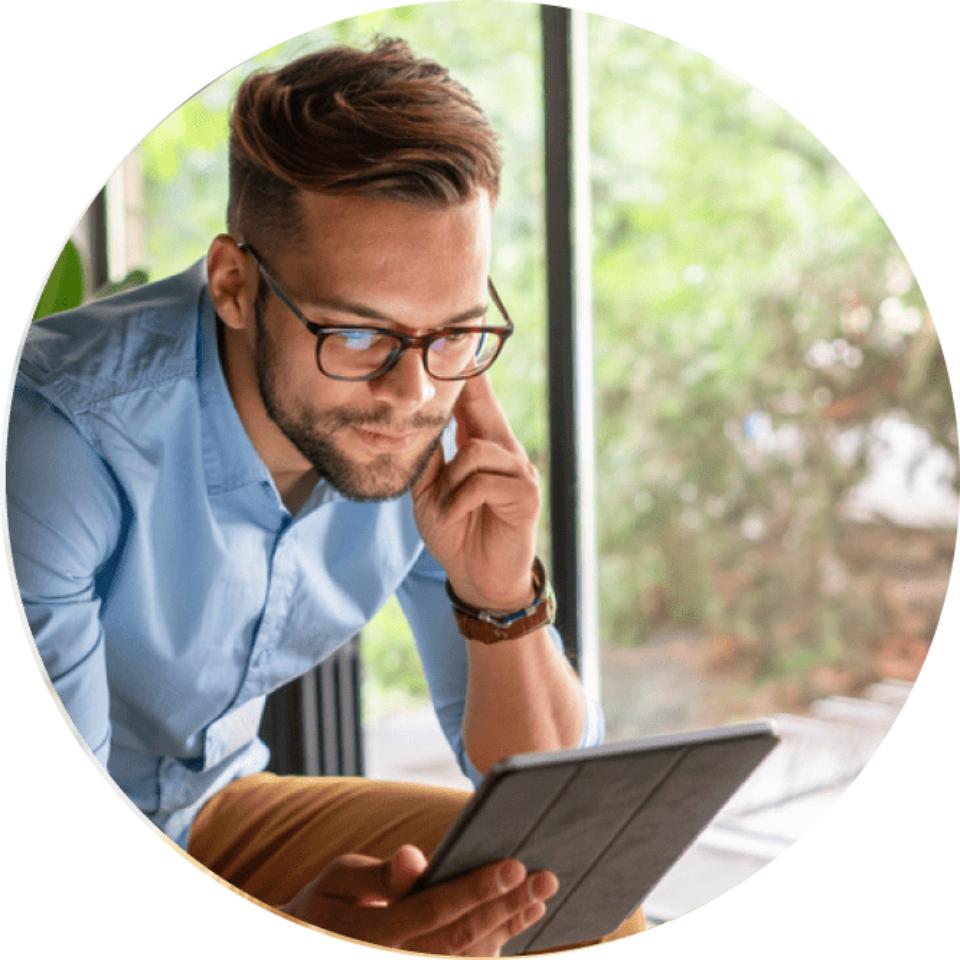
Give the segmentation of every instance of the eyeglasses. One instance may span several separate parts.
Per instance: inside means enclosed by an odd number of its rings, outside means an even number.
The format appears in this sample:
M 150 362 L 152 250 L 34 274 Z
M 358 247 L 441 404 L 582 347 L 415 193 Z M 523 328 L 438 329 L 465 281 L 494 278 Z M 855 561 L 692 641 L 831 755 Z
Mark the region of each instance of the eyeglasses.
M 250 254 L 271 290 L 316 338 L 316 361 L 319 371 L 330 378 L 347 381 L 369 381 L 384 375 L 397 364 L 405 351 L 412 348 L 420 349 L 425 370 L 434 379 L 451 381 L 467 379 L 481 374 L 493 364 L 513 330 L 514 326 L 492 282 L 488 280 L 489 293 L 506 326 L 454 325 L 420 336 L 412 336 L 387 328 L 376 326 L 325 326 L 309 320 L 277 283 L 250 244 L 241 243 L 239 248 Z

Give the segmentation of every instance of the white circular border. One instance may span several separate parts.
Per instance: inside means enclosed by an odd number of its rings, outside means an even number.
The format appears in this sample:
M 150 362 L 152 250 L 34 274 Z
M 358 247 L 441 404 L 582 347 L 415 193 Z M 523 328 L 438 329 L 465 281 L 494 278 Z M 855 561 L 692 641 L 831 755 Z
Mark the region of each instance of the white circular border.
M 742 0 L 650 0 L 641 4 L 584 3 L 579 6 L 652 29 L 712 57 L 787 108 L 832 150 L 883 214 L 915 272 L 940 333 L 954 383 L 958 380 L 957 292 L 960 148 L 955 99 L 960 77 L 951 4 L 914 0 L 910 5 L 810 0 L 801 5 Z M 8 306 L 2 356 L 3 433 L 19 345 L 40 289 L 65 237 L 114 166 L 164 115 L 214 77 L 265 47 L 318 25 L 387 4 L 293 2 L 124 4 L 112 2 L 10 5 L 0 17 L 9 46 L 2 63 L 4 114 L 2 259 Z M 4 831 L 0 943 L 110 957 L 164 957 L 224 950 L 238 959 L 281 950 L 285 957 L 370 956 L 377 952 L 315 933 L 248 904 L 170 849 L 128 806 L 115 801 L 113 786 L 82 750 L 50 700 L 10 577 L 3 577 L 0 612 L 7 637 L 0 725 L 5 735 L 5 775 L 0 810 Z M 703 954 L 746 958 L 831 956 L 944 958 L 956 949 L 954 869 L 960 860 L 953 684 L 958 676 L 956 575 L 938 631 L 913 695 L 872 763 L 825 819 L 759 875 L 711 904 L 638 940 L 590 948 L 589 955 L 675 957 Z

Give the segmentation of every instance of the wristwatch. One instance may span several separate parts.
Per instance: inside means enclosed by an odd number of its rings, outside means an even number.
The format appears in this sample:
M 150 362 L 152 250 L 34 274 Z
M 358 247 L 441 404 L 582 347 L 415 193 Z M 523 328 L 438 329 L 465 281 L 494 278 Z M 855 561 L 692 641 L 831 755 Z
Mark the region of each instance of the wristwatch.
M 464 637 L 486 644 L 492 644 L 521 637 L 543 626 L 553 623 L 556 613 L 556 599 L 542 562 L 535 557 L 532 573 L 532 581 L 536 596 L 530 605 L 514 613 L 501 613 L 474 607 L 461 600 L 454 592 L 449 581 L 446 582 L 446 591 L 452 605 L 459 628 Z

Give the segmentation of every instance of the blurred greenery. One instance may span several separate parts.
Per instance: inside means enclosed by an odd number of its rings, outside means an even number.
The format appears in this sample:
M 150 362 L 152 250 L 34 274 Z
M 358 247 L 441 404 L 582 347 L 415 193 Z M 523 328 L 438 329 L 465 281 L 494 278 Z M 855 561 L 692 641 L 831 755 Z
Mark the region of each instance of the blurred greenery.
M 851 551 L 862 531 L 843 506 L 867 470 L 880 425 L 891 417 L 916 425 L 956 462 L 957 436 L 947 375 L 937 339 L 917 284 L 881 218 L 836 160 L 805 129 L 763 95 L 705 58 L 670 41 L 607 18 L 589 19 L 591 169 L 594 218 L 594 303 L 601 637 L 607 648 L 639 648 L 671 628 L 723 641 L 724 649 L 748 663 L 754 684 L 854 664 L 866 678 L 870 652 L 898 628 L 881 595 L 886 581 L 870 557 L 855 562 Z M 277 46 L 215 81 L 163 121 L 137 150 L 144 183 L 145 269 L 158 278 L 202 257 L 211 237 L 225 228 L 227 111 L 236 86 L 252 67 L 270 67 L 332 42 L 367 44 L 374 34 L 405 37 L 419 54 L 436 57 L 473 91 L 501 134 L 506 169 L 495 227 L 494 276 L 519 329 L 492 377 L 515 430 L 542 472 L 546 472 L 545 321 L 539 11 L 535 5 L 470 1 L 395 8 L 337 23 Z M 368 701 L 425 694 L 412 640 L 396 605 L 390 604 L 364 634 L 363 645 Z M 934 586 L 933 621 L 944 591 Z M 550 504 L 542 528 L 545 556 Z
M 415 645 L 399 604 L 395 598 L 391 598 L 374 619 L 364 629 L 361 636 L 361 648 L 364 706 L 365 715 L 367 719 L 425 700 L 428 694 L 426 681 L 419 663 Z
M 759 677 L 804 673 L 817 664 L 851 665 L 887 631 L 875 582 L 853 583 L 844 549 L 851 528 L 844 501 L 865 474 L 877 424 L 894 415 L 920 427 L 956 460 L 957 436 L 946 372 L 937 339 L 915 280 L 882 220 L 841 166 L 803 127 L 755 90 L 690 50 L 611 20 L 594 18 L 590 30 L 598 448 L 602 634 L 606 642 L 636 646 L 665 624 L 685 624 L 760 651 L 756 665 Z
M 84 272 L 79 251 L 73 240 L 68 240 L 58 257 L 39 299 L 33 319 L 39 319 L 50 314 L 70 309 L 80 305 L 84 299 L 85 291 Z

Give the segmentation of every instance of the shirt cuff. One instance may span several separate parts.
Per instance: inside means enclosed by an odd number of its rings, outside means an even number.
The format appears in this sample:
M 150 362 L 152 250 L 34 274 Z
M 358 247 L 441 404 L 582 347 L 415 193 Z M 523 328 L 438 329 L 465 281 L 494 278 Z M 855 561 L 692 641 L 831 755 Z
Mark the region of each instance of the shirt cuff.
M 584 690 L 583 695 L 585 710 L 585 715 L 583 729 L 577 749 L 602 744 L 605 734 L 605 718 L 600 704 L 588 696 Z
M 478 787 L 483 779 L 484 775 L 474 766 L 466 752 L 465 747 L 461 751 L 461 761 L 460 765 L 463 772 L 473 784 L 474 788 Z

